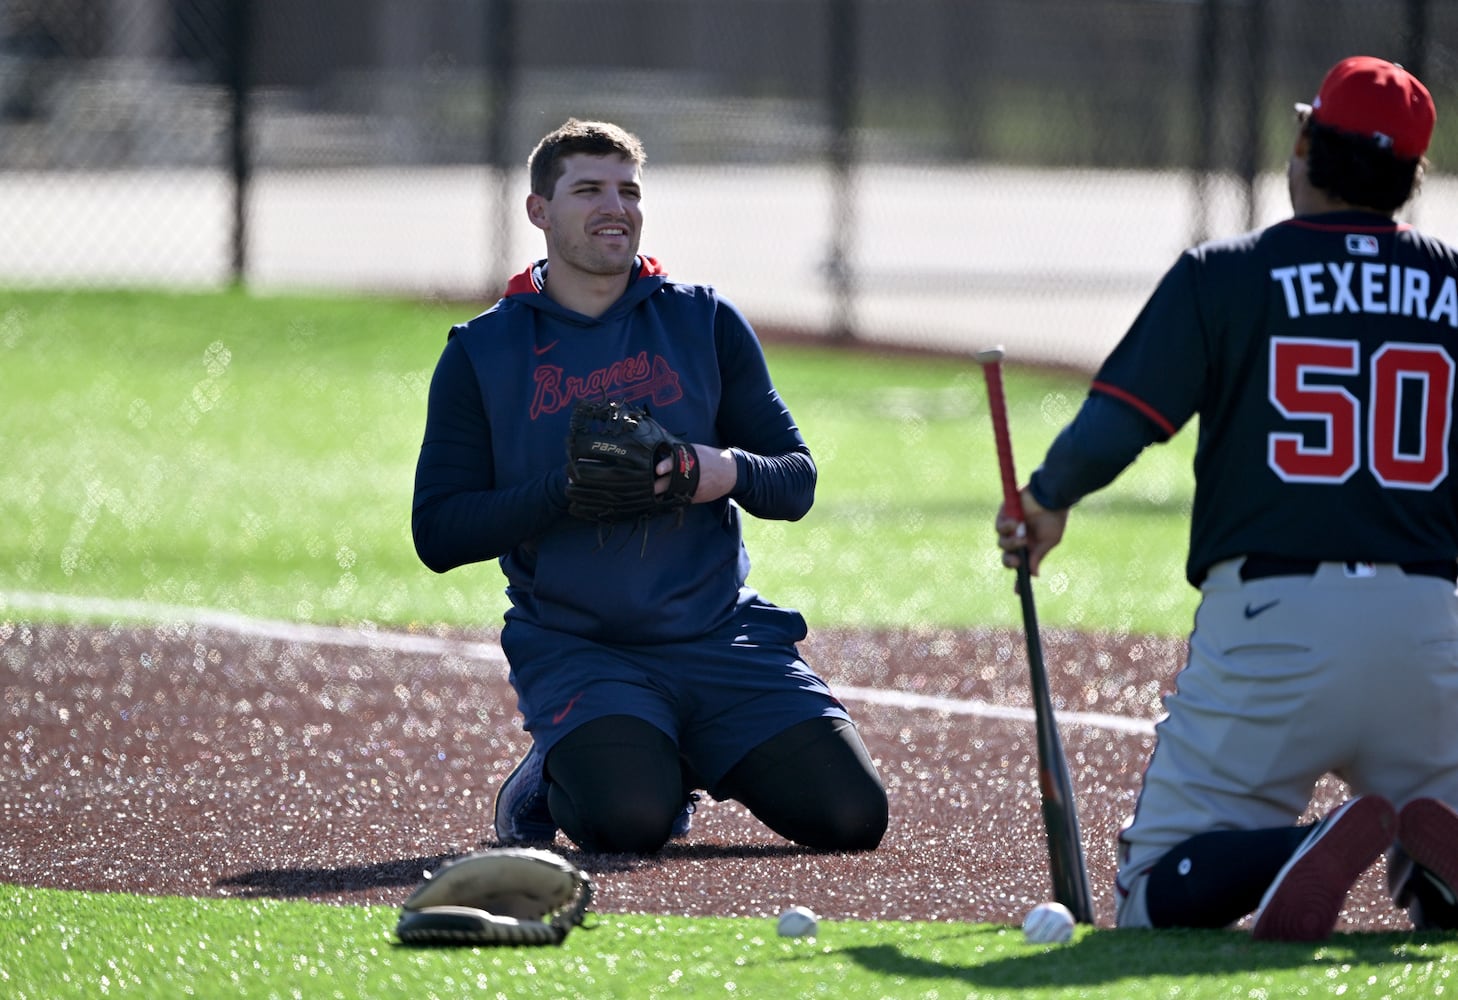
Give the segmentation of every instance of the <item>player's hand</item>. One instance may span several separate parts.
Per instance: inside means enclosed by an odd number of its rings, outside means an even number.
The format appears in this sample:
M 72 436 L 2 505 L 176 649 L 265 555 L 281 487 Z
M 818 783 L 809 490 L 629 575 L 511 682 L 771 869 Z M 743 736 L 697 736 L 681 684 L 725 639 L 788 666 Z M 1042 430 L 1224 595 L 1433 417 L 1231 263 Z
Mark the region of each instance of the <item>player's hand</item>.
M 999 546 L 1003 551 L 1002 561 L 1005 567 L 1017 568 L 1025 548 L 1029 559 L 1030 575 L 1038 574 L 1043 557 L 1061 541 L 1066 526 L 1068 509 L 1055 511 L 1043 508 L 1025 487 L 1019 494 L 1023 508 L 1024 520 L 1019 522 L 1009 514 L 1005 504 L 1000 508 L 994 522 Z
M 737 484 L 738 472 L 737 465 L 730 449 L 720 449 L 700 444 L 693 444 L 700 470 L 698 485 L 692 497 L 692 503 L 707 503 L 729 494 Z M 655 467 L 654 493 L 659 496 L 668 489 L 673 465 L 672 458 L 664 458 Z

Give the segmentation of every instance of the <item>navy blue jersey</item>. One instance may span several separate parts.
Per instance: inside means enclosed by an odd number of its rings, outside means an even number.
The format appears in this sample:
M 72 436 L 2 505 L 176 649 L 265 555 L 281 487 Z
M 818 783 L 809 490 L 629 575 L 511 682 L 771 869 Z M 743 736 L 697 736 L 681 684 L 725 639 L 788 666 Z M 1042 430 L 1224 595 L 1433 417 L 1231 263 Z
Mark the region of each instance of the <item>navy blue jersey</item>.
M 1378 214 L 1344 212 L 1290 219 L 1259 232 L 1190 249 L 1170 270 L 1094 380 L 1090 395 L 1114 399 L 1144 416 L 1146 438 L 1110 446 L 1121 469 L 1147 440 L 1168 438 L 1198 412 L 1200 418 L 1188 576 L 1195 583 L 1219 560 L 1255 553 L 1299 559 L 1405 562 L 1458 558 L 1458 517 L 1453 466 L 1454 358 L 1458 351 L 1458 263 L 1453 248 Z M 1064 506 L 1102 484 L 1070 474 L 1042 487 L 1054 506 Z M 1085 441 L 1098 439 L 1097 426 L 1084 426 L 1079 434 Z
M 816 473 L 809 449 L 771 381 L 760 344 L 743 315 L 708 286 L 671 282 L 651 257 L 643 258 L 621 299 L 596 319 L 560 306 L 543 293 L 541 263 L 512 279 L 505 297 L 484 314 L 452 329 L 433 376 L 415 486 L 413 532 L 419 558 L 436 571 L 497 557 L 507 580 L 508 624 L 515 618 L 598 641 L 644 643 L 683 641 L 724 626 L 748 595 L 749 562 L 741 539 L 739 509 L 761 517 L 792 520 L 804 516 L 813 501 Z M 579 399 L 606 397 L 644 405 L 659 422 L 686 441 L 732 449 L 738 468 L 738 484 L 728 497 L 638 524 L 602 527 L 567 514 L 566 444 L 572 407 Z

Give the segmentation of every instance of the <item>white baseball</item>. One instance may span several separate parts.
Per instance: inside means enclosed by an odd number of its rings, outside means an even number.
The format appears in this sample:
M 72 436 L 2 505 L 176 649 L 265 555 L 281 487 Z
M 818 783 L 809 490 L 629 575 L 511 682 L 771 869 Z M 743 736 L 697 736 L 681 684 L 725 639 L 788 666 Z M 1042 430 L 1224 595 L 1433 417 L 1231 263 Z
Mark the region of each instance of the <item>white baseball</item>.
M 1027 942 L 1043 944 L 1066 943 L 1072 939 L 1076 922 L 1070 910 L 1059 902 L 1044 902 L 1034 907 L 1027 915 L 1022 926 Z
M 816 935 L 818 928 L 818 920 L 814 912 L 805 906 L 796 905 L 785 910 L 778 919 L 777 928 L 778 934 L 783 937 L 812 937 Z

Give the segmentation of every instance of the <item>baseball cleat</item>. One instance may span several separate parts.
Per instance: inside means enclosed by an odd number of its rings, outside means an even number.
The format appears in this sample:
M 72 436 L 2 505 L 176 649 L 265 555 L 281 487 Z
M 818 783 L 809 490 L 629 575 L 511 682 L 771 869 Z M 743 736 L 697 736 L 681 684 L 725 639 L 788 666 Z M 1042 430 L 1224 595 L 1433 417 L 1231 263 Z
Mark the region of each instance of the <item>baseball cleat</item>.
M 1274 879 L 1256 911 L 1250 935 L 1255 939 L 1285 941 L 1318 941 L 1329 937 L 1335 927 L 1348 892 L 1365 871 L 1393 843 L 1399 821 L 1393 805 L 1381 796 L 1369 795 L 1348 800 L 1318 823 Z
M 503 783 L 497 794 L 494 813 L 494 823 L 498 842 L 503 845 L 550 842 L 554 839 L 558 829 L 549 809 L 547 784 L 544 777 L 544 757 L 534 742 L 526 754 Z
M 1408 802 L 1399 813 L 1397 838 L 1401 849 L 1412 861 L 1411 869 L 1395 896 L 1398 903 L 1406 908 L 1417 929 L 1458 929 L 1458 848 L 1458 811 L 1434 798 L 1423 797 Z
M 679 839 L 687 836 L 690 831 L 692 823 L 692 816 L 696 809 L 701 797 L 699 793 L 693 792 L 689 796 L 683 808 L 675 818 L 670 833 L 670 839 Z

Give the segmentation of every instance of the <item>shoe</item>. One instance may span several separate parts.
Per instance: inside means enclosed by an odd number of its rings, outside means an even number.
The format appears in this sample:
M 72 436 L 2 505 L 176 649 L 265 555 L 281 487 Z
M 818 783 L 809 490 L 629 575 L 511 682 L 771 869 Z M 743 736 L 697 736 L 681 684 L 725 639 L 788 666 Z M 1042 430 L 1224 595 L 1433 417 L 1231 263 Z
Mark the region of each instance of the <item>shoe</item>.
M 1408 802 L 1398 814 L 1398 844 L 1412 861 L 1411 873 L 1402 879 L 1394 899 L 1407 910 L 1418 930 L 1458 928 L 1458 896 L 1453 889 L 1458 886 L 1458 812 L 1438 799 L 1423 797 Z
M 1283 941 L 1319 941 L 1331 936 L 1350 888 L 1392 843 L 1397 831 L 1397 814 L 1391 803 L 1379 796 L 1369 795 L 1348 800 L 1318 823 L 1274 879 L 1256 911 L 1250 935 L 1255 939 Z
M 527 753 L 503 783 L 497 794 L 494 812 L 494 823 L 498 842 L 503 845 L 550 842 L 555 838 L 558 828 L 552 817 L 548 802 L 548 791 L 543 771 L 544 757 L 534 742 Z
M 692 792 L 680 813 L 676 816 L 670 832 L 670 839 L 680 839 L 687 836 L 691 828 L 693 815 L 701 798 L 699 792 Z

